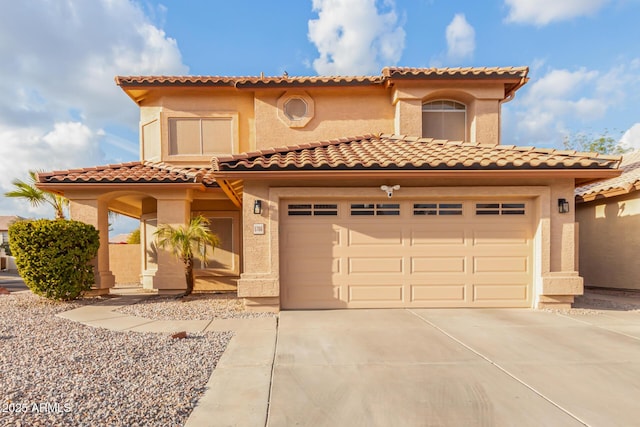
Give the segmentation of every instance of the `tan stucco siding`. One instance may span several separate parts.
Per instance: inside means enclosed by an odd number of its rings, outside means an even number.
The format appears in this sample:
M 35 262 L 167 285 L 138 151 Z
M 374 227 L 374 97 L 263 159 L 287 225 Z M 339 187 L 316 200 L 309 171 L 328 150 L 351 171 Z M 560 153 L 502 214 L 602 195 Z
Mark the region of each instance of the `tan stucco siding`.
M 257 149 L 292 145 L 342 137 L 382 132 L 394 133 L 394 108 L 391 104 L 387 91 L 378 90 L 344 90 L 304 91 L 314 101 L 314 114 L 310 121 L 303 127 L 290 127 L 278 118 L 278 99 L 283 96 L 287 96 L 287 91 L 268 91 L 256 93 L 255 106 L 256 133 Z M 288 91 L 293 94 L 300 91 Z
M 636 191 L 627 195 L 580 204 L 576 208 L 576 218 L 579 224 L 579 270 L 585 281 L 584 285 L 628 289 L 640 289 L 640 196 Z
M 141 270 L 140 253 L 140 244 L 110 244 L 109 248 L 110 268 L 115 277 L 115 284 L 135 284 L 140 283 Z
M 172 118 L 189 117 L 205 117 L 212 116 L 219 117 L 228 116 L 234 119 L 235 144 L 237 152 L 250 151 L 255 146 L 253 93 L 236 91 L 209 93 L 186 90 L 181 93 L 145 101 L 141 106 L 141 126 L 156 120 L 160 121 L 159 140 L 155 143 L 161 147 L 161 160 L 173 163 L 209 164 L 212 155 L 198 156 L 192 156 L 187 159 L 170 156 L 169 149 L 169 131 L 168 120 Z M 145 160 L 157 160 L 145 154 L 148 152 L 155 155 L 156 151 L 144 140 Z M 143 126 L 141 133 L 145 130 Z

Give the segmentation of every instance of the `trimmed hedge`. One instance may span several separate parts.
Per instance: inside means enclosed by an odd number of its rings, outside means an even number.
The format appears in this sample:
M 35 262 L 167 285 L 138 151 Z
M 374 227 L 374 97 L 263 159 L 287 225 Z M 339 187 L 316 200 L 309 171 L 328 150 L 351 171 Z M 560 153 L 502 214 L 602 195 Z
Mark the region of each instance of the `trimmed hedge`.
M 92 226 L 78 221 L 68 220 L 52 220 L 41 219 L 14 222 L 9 228 L 11 250 L 14 256 L 19 273 L 31 291 L 46 298 L 60 300 L 71 300 L 77 298 L 83 292 L 90 289 L 94 282 L 94 271 L 90 262 L 96 256 L 100 244 L 98 231 Z

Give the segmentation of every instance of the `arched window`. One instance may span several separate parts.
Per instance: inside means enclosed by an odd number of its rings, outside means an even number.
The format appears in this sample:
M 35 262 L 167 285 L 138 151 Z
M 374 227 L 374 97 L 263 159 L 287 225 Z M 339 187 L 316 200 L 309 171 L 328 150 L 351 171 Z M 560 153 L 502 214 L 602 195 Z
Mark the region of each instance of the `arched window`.
M 437 100 L 424 103 L 422 107 L 422 136 L 436 139 L 457 140 L 463 141 L 467 139 L 466 132 L 466 106 L 459 102 L 451 100 Z

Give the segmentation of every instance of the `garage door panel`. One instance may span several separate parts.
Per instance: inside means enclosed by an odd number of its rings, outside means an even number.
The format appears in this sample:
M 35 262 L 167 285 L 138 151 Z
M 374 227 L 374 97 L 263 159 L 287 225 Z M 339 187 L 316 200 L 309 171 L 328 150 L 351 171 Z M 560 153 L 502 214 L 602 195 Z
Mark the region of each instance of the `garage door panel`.
M 439 245 L 452 245 L 456 246 L 465 244 L 465 234 L 463 230 L 436 230 L 433 226 L 428 228 L 424 227 L 420 228 L 420 227 L 413 228 L 410 233 L 410 242 L 411 246 L 418 246 L 422 245 L 426 246 Z
M 386 302 L 384 301 L 399 303 L 403 302 L 403 284 L 396 284 L 394 285 L 366 286 L 349 286 L 349 302 L 367 302 L 371 301 L 382 302 Z
M 528 289 L 527 283 L 522 283 L 518 284 L 514 283 L 515 284 L 474 284 L 473 288 L 474 300 L 487 302 L 488 301 L 500 302 L 509 301 L 517 302 L 518 301 L 527 301 Z
M 295 301 L 299 304 L 308 303 L 307 307 L 300 307 L 303 308 L 311 308 L 319 304 L 323 306 L 329 306 L 327 305 L 338 306 L 343 305 L 342 301 L 341 288 L 338 286 L 329 286 L 325 283 L 314 286 L 292 286 L 287 289 L 287 299 L 291 301 Z
M 505 230 L 491 229 L 489 230 L 475 230 L 473 233 L 473 245 L 477 246 L 486 245 L 520 245 L 527 244 L 529 238 L 527 230 L 518 229 L 516 230 Z
M 465 256 L 439 256 L 437 257 L 411 257 L 411 273 L 440 273 L 444 272 L 459 273 L 465 272 L 466 260 Z
M 486 257 L 476 256 L 474 259 L 474 273 L 490 273 L 513 272 L 521 272 L 525 273 L 528 272 L 528 257 L 524 256 L 496 256 Z
M 373 245 L 378 246 L 383 246 L 393 245 L 402 246 L 403 242 L 402 230 L 390 230 L 380 227 L 380 224 L 372 224 L 367 227 L 356 226 L 352 229 L 348 229 L 348 246 L 369 246 Z
M 356 258 L 351 257 L 348 261 L 349 268 L 348 271 L 349 274 L 365 274 L 388 273 L 403 273 L 403 257 L 397 257 L 375 258 L 372 257 Z
M 460 303 L 465 301 L 465 287 L 464 283 L 452 284 L 439 284 L 434 283 L 427 285 L 411 285 L 411 302 L 431 302 L 435 301 L 458 302 Z
M 320 275 L 324 276 L 323 280 L 327 278 L 331 279 L 332 274 L 336 274 L 340 273 L 342 260 L 339 258 L 331 258 L 330 256 L 320 257 L 309 256 L 296 262 L 289 262 L 283 265 L 284 274 L 288 277 L 310 280 Z

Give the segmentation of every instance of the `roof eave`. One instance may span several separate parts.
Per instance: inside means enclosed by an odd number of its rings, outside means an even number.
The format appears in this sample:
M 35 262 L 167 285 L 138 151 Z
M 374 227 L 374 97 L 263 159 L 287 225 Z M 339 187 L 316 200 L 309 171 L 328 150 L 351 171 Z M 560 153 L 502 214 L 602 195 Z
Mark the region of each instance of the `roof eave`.
M 619 176 L 621 172 L 616 169 L 533 169 L 511 170 L 389 170 L 379 169 L 381 170 L 284 170 L 236 171 L 218 171 L 213 174 L 216 179 L 242 179 L 246 180 L 257 179 L 312 179 L 316 178 L 327 179 L 360 178 L 437 178 L 441 177 L 452 178 L 504 178 L 508 177 L 519 178 L 551 178 L 596 179 L 605 179 Z

